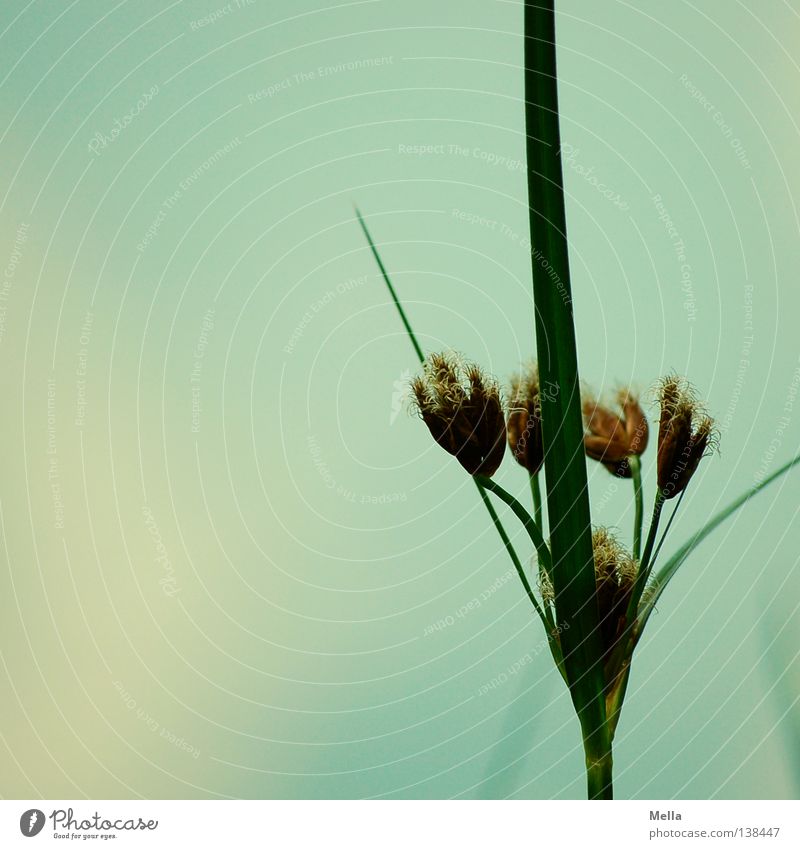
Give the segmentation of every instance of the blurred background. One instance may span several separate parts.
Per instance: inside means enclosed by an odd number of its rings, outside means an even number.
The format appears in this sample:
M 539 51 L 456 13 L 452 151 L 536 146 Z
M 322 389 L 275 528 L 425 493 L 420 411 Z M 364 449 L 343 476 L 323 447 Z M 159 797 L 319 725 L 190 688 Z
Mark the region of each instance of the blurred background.
M 302 1 L 7 2 L 0 9 L 0 372 L 3 406 L 0 491 L 0 795 L 27 798 L 226 797 L 581 798 L 585 783 L 578 723 L 535 618 L 469 479 L 407 411 L 407 382 L 418 364 L 353 216 L 361 207 L 425 349 L 459 349 L 505 381 L 534 351 L 525 185 L 521 2 Z M 798 144 L 800 3 L 558 1 L 559 76 L 575 310 L 582 378 L 598 393 L 631 383 L 644 393 L 669 369 L 688 376 L 721 425 L 721 454 L 702 464 L 666 547 L 672 549 L 730 499 L 794 455 L 800 442 Z M 630 798 L 796 798 L 800 792 L 798 474 L 771 487 L 698 550 L 669 588 L 638 652 L 615 750 L 617 795 Z M 633 518 L 630 487 L 591 466 L 593 519 L 629 539 Z M 525 474 L 507 457 L 497 479 L 527 498 Z M 505 524 L 527 559 L 528 540 L 509 515 Z M 654 448 L 643 458 L 649 498 L 654 488 Z

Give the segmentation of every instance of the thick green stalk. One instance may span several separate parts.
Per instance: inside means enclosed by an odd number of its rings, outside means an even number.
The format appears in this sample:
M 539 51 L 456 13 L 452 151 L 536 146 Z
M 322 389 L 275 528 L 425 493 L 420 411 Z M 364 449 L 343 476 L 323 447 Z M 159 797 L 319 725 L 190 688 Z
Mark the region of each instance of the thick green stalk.
M 606 731 L 597 738 L 598 743 L 585 744 L 586 753 L 587 787 L 588 798 L 594 800 L 613 800 L 613 765 L 612 746 L 610 736 Z
M 528 196 L 538 365 L 542 387 L 542 418 L 553 580 L 559 624 L 570 626 L 560 635 L 572 700 L 582 726 L 588 758 L 591 749 L 593 758 L 604 749 L 605 721 L 604 683 L 594 571 L 587 478 L 583 446 L 583 424 L 569 272 L 565 206 L 561 163 L 556 66 L 554 0 L 525 0 L 525 100 Z M 598 758 L 610 768 L 610 756 Z
M 534 518 L 540 529 L 544 532 L 543 517 L 541 489 L 538 473 L 530 475 L 533 506 L 534 506 Z

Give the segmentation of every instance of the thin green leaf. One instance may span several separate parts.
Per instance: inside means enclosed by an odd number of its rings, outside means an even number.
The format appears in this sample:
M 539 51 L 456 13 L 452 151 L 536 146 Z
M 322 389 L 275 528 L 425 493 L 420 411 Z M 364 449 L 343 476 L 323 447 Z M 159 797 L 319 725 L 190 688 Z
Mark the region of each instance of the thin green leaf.
M 605 723 L 604 684 L 599 636 L 587 477 L 583 445 L 584 431 L 570 285 L 557 94 L 554 3 L 541 0 L 525 0 L 525 77 L 528 199 L 531 238 L 537 350 L 542 390 L 542 418 L 553 580 L 559 624 L 569 625 L 560 636 L 572 698 L 586 736 L 599 733 Z M 604 792 L 592 775 L 590 782 L 593 796 Z M 599 759 L 605 756 L 594 748 Z
M 475 479 L 475 484 L 485 507 L 517 572 L 520 577 L 526 592 L 542 622 L 549 637 L 552 627 L 533 594 L 524 572 L 518 556 L 498 516 L 480 483 Z M 356 216 L 374 257 L 417 356 L 421 364 L 426 359 L 413 330 L 379 253 L 359 209 L 355 207 Z M 557 664 L 558 660 L 554 655 Z
M 648 598 L 641 615 L 640 634 L 664 590 L 672 578 L 686 559 L 708 535 L 746 503 L 765 488 L 800 462 L 800 454 L 760 482 L 747 490 L 716 515 L 693 535 L 669 560 L 658 572 L 654 578 Z
M 424 362 L 425 356 L 420 346 L 389 276 L 360 211 L 356 206 L 355 211 L 358 221 L 367 240 L 374 258 L 375 259 L 386 285 L 416 353 L 420 363 Z

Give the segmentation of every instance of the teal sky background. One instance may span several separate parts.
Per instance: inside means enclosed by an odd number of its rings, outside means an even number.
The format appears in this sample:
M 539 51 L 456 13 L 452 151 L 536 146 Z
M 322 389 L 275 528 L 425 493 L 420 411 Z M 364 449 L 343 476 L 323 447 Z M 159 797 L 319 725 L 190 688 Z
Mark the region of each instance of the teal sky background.
M 0 795 L 21 798 L 207 797 L 580 798 L 584 793 L 579 727 L 529 605 L 467 476 L 406 410 L 404 388 L 417 362 L 354 219 L 353 203 L 363 210 L 424 348 L 460 350 L 505 381 L 534 351 L 524 163 L 521 3 L 503 0 L 316 2 L 8 2 L 0 9 L 0 377 L 5 410 L 0 453 L 0 653 Z M 598 393 L 630 382 L 645 393 L 670 369 L 689 376 L 721 427 L 721 453 L 702 464 L 667 545 L 674 548 L 717 509 L 796 452 L 800 437 L 798 145 L 800 2 L 558 2 L 559 77 L 575 314 L 582 378 Z M 638 652 L 616 745 L 616 790 L 622 798 L 797 798 L 800 792 L 797 472 L 766 492 L 697 551 L 666 594 Z M 633 514 L 630 490 L 594 465 L 589 469 L 594 521 L 630 536 Z M 508 456 L 497 479 L 525 498 L 528 481 Z M 653 494 L 655 451 L 645 456 L 646 483 Z M 526 538 L 509 516 L 506 526 L 528 557 Z

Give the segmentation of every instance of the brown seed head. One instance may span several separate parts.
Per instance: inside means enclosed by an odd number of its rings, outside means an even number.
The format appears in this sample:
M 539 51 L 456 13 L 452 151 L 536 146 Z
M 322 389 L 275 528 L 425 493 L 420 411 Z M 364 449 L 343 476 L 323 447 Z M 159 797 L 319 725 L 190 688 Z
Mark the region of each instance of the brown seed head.
M 637 572 L 636 562 L 607 528 L 599 527 L 594 530 L 592 539 L 596 582 L 596 593 L 600 623 L 600 633 L 606 653 L 610 654 L 625 629 L 627 609 Z
M 544 454 L 541 419 L 541 401 L 538 368 L 532 363 L 522 374 L 513 377 L 511 383 L 511 400 L 507 425 L 508 445 L 516 461 L 532 474 L 538 474 L 544 462 Z
M 492 476 L 502 461 L 505 445 L 506 433 L 503 407 L 497 383 L 483 373 L 476 364 L 462 364 L 452 353 L 431 354 L 425 361 L 422 374 L 413 380 L 411 386 L 418 411 L 437 443 L 456 458 L 471 475 Z
M 630 390 L 622 389 L 618 392 L 613 408 L 599 404 L 594 398 L 588 397 L 583 401 L 583 412 L 587 432 L 584 438 L 585 451 L 589 457 L 602 463 L 614 474 L 620 477 L 631 477 L 631 472 L 627 461 L 629 457 L 641 455 L 647 447 L 649 430 L 647 420 L 637 398 Z
M 659 392 L 660 409 L 659 438 L 657 462 L 659 491 L 664 499 L 673 498 L 682 492 L 695 472 L 702 457 L 716 446 L 717 437 L 713 419 L 706 414 L 686 381 L 674 375 L 669 375 L 661 381 Z

